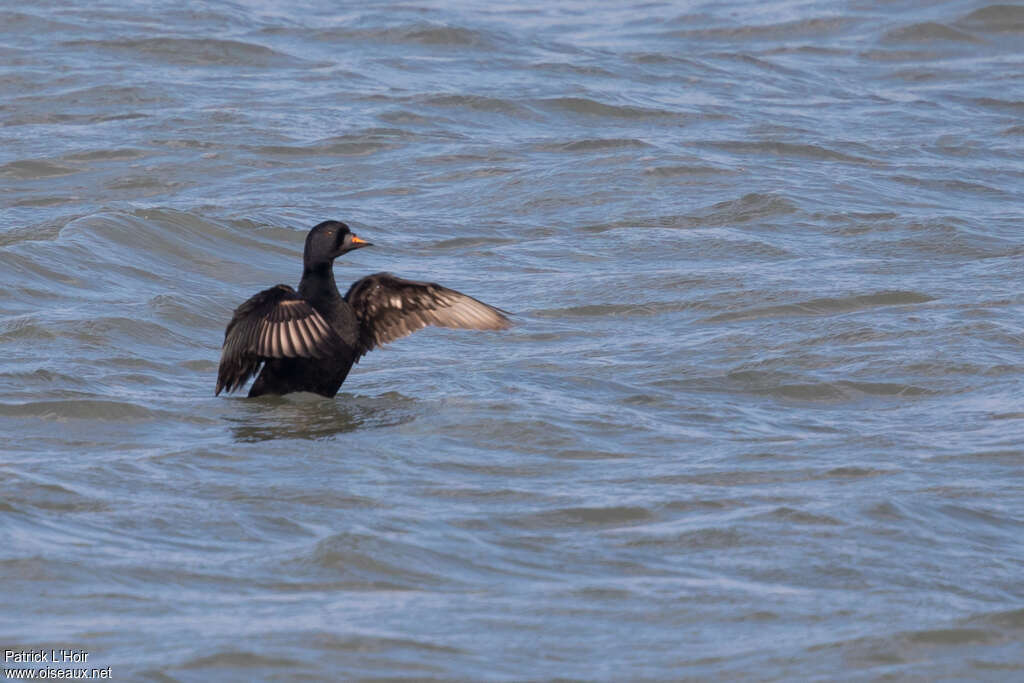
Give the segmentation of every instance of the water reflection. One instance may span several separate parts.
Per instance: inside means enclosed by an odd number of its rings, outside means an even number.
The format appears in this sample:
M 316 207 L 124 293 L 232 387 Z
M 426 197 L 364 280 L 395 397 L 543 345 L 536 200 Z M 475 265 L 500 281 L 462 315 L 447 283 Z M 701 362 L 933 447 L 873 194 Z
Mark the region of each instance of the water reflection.
M 412 421 L 418 414 L 415 400 L 395 392 L 389 392 L 379 396 L 371 397 L 342 394 L 330 399 L 308 393 L 293 394 L 283 397 L 271 396 L 237 400 L 238 409 L 234 415 L 228 417 L 234 439 L 239 442 L 257 442 L 280 439 L 298 439 L 321 440 L 361 429 L 394 426 Z

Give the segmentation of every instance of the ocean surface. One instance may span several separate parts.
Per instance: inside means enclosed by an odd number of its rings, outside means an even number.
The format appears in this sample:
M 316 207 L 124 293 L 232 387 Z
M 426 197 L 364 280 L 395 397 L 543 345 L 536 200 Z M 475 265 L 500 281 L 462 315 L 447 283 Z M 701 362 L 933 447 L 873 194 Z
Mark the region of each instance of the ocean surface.
M 117 681 L 343 680 L 1022 680 L 1024 667 L 1024 5 L 980 2 L 468 2 L 0 2 L 0 650 L 80 649 Z M 362 359 L 335 399 L 213 397 L 222 334 L 235 306 L 265 286 L 299 281 L 304 233 L 324 218 L 342 219 L 376 246 L 338 260 L 339 285 L 380 270 L 441 283 L 514 313 L 515 327 L 504 333 L 427 329 Z

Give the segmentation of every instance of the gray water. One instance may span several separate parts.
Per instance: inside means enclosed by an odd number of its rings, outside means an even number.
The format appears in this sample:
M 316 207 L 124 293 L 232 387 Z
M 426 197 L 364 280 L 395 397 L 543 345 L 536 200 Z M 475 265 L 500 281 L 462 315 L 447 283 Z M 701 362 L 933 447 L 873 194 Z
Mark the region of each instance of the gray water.
M 540 679 L 1018 679 L 1024 676 L 1024 307 L 1024 6 L 963 2 L 772 2 L 762 3 L 362 3 L 339 9 L 329 2 L 3 3 L 0 19 L 0 587 L 0 649 L 81 648 L 118 680 Z M 516 314 L 508 333 L 426 330 L 363 358 L 335 399 L 213 397 L 221 339 L 233 308 L 261 288 L 299 280 L 304 232 L 324 218 L 342 219 L 375 245 L 337 262 L 339 284 L 380 270 L 446 284 Z

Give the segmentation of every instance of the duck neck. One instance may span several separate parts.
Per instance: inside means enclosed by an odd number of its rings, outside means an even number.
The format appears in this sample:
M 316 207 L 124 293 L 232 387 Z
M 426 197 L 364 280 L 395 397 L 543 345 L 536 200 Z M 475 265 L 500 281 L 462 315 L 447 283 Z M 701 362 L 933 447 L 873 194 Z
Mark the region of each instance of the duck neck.
M 305 265 L 299 287 L 299 294 L 305 299 L 315 304 L 320 303 L 330 303 L 341 298 L 335 280 L 333 272 L 333 266 L 331 262 L 310 265 Z

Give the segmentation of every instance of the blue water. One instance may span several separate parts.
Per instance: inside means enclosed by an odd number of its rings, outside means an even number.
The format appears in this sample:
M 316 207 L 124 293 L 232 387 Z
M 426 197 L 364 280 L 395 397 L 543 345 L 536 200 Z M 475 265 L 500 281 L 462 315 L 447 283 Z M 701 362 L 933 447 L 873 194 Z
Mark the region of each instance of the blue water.
M 1010 680 L 1024 676 L 1024 301 L 1020 287 L 1024 249 L 1024 6 L 975 2 L 773 2 L 761 3 L 372 3 L 0 3 L 0 581 L 5 597 L 0 649 L 80 649 L 118 680 L 470 679 L 477 680 Z M 426 330 L 363 358 L 333 401 L 309 395 L 251 400 L 212 396 L 224 329 L 234 307 L 261 288 L 299 280 L 304 232 L 327 217 L 343 220 L 376 246 L 338 260 L 339 285 L 380 270 L 445 284 L 516 314 L 508 333 Z

